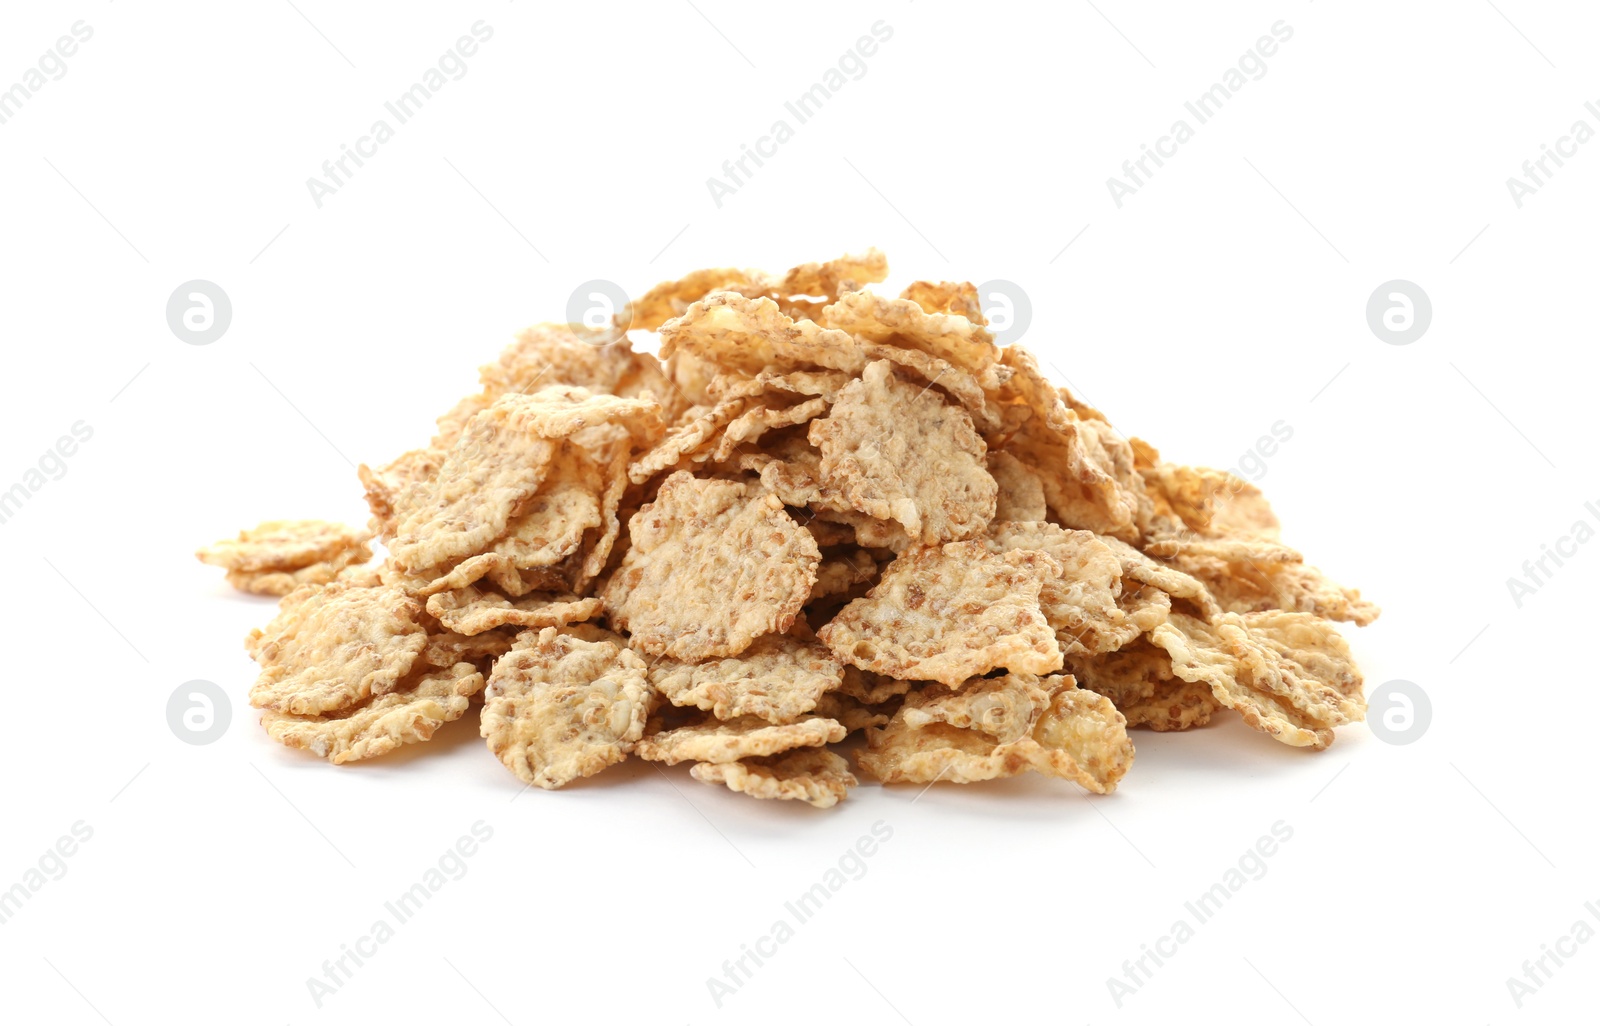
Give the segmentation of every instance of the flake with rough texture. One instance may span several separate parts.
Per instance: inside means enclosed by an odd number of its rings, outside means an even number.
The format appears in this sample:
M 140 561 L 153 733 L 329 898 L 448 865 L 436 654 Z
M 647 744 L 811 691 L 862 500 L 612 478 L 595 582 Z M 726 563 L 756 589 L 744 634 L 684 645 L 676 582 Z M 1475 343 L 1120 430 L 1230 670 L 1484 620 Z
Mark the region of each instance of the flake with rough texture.
M 1048 512 L 1042 480 L 1016 457 L 1004 451 L 993 451 L 988 454 L 987 468 L 999 487 L 994 521 L 1039 522 L 1047 520 Z
M 1152 641 L 1171 656 L 1173 673 L 1184 680 L 1208 684 L 1218 702 L 1241 713 L 1248 725 L 1292 746 L 1323 749 L 1333 742 L 1333 727 L 1361 720 L 1366 715 L 1361 676 L 1351 659 L 1348 646 L 1331 622 L 1306 613 L 1267 612 L 1246 614 L 1224 613 L 1214 625 L 1177 613 L 1151 633 Z
M 201 549 L 195 554 L 201 562 L 242 573 L 294 571 L 343 559 L 347 566 L 355 554 L 359 554 L 361 563 L 370 557 L 369 534 L 342 524 L 318 520 L 293 520 L 289 521 L 269 521 L 239 533 L 238 538 L 221 541 Z
M 1124 648 L 1100 655 L 1068 657 L 1067 666 L 1082 687 L 1108 697 L 1124 715 L 1130 728 L 1145 727 L 1158 731 L 1177 731 L 1205 725 L 1220 706 L 1208 684 L 1184 681 L 1173 674 L 1171 658 L 1164 650 L 1142 639 Z
M 706 783 L 722 783 L 732 790 L 762 799 L 788 799 L 804 801 L 818 808 L 830 808 L 846 797 L 849 789 L 858 783 L 845 759 L 823 748 L 805 748 L 769 757 L 759 757 L 733 763 L 699 763 L 690 768 L 691 777 Z
M 675 705 L 699 707 L 724 720 L 750 714 L 775 723 L 789 722 L 812 710 L 823 693 L 840 685 L 844 669 L 822 645 L 787 634 L 761 636 L 740 655 L 693 664 L 663 657 L 652 662 L 648 671 L 651 684 Z
M 362 567 L 371 557 L 371 549 L 364 543 L 340 553 L 328 560 L 297 569 L 252 571 L 229 570 L 226 574 L 226 581 L 237 590 L 251 594 L 283 597 L 306 585 L 322 585 L 331 583 L 347 570 Z
M 1057 690 L 1028 733 L 1014 741 L 1002 744 L 981 731 L 936 721 L 916 728 L 905 721 L 909 710 L 903 708 L 886 728 L 868 731 L 869 747 L 858 755 L 859 767 L 886 783 L 929 783 L 940 780 L 967 783 L 1018 775 L 1029 770 L 1074 781 L 1097 793 L 1110 793 L 1131 764 L 1135 751 L 1126 734 L 1125 720 L 1109 700 L 1092 692 L 1066 687 Z
M 412 668 L 428 639 L 418 620 L 422 604 L 395 587 L 360 587 L 348 582 L 337 582 L 304 594 L 290 595 L 285 609 L 264 630 L 253 651 L 262 671 L 250 694 L 252 705 L 298 715 L 315 715 L 339 710 L 395 689 Z
M 901 554 L 884 572 L 878 584 L 864 598 L 853 600 L 817 635 L 842 661 L 895 678 L 932 680 L 954 686 L 1001 666 L 1014 672 L 1050 673 L 1061 668 L 1062 655 L 1054 634 L 1039 608 L 1040 588 L 1060 574 L 1061 565 L 1044 553 L 1024 549 L 992 554 L 981 540 L 913 550 Z
M 809 320 L 794 321 L 769 299 L 750 299 L 731 292 L 717 292 L 690 306 L 684 315 L 662 327 L 661 355 L 672 360 L 683 355 L 710 362 L 723 372 L 735 370 L 753 375 L 775 368 L 821 368 L 857 374 L 866 362 L 859 342 L 847 332 L 826 329 Z
M 974 678 L 955 690 L 935 684 L 908 696 L 901 713 L 906 726 L 916 728 L 939 722 L 953 726 L 978 730 L 1002 743 L 1015 741 L 1030 731 L 1050 702 L 1053 693 L 1063 686 L 1070 686 L 1070 678 L 1056 675 L 1042 679 L 1031 674 L 1012 673 L 997 677 Z
M 900 298 L 914 302 L 927 313 L 952 314 L 961 316 L 976 325 L 984 325 L 988 323 L 982 311 L 980 297 L 975 286 L 969 282 L 935 282 L 920 280 L 913 283 L 902 292 Z
M 963 316 L 928 312 L 911 299 L 893 299 L 868 292 L 846 293 L 822 311 L 820 321 L 825 327 L 842 330 L 872 342 L 887 343 L 920 349 L 981 377 L 1000 362 L 1000 350 L 987 329 Z
M 818 746 L 842 740 L 846 735 L 845 727 L 836 721 L 821 717 L 809 717 L 787 724 L 773 724 L 757 716 L 744 716 L 725 721 L 709 717 L 699 722 L 645 736 L 637 745 L 636 752 L 643 759 L 671 764 L 687 761 L 710 763 L 729 763 L 750 757 L 769 756 L 797 748 Z
M 1117 602 L 1121 591 L 1121 567 L 1116 553 L 1091 532 L 1069 530 L 1047 522 L 1029 523 L 995 522 L 989 532 L 988 543 L 992 551 L 1043 551 L 1061 567 L 1059 574 L 1043 584 L 1039 601 L 1041 610 L 1066 652 L 1101 651 L 1117 646 L 1116 639 L 1128 618 Z
M 612 625 L 629 633 L 634 646 L 648 653 L 693 661 L 737 655 L 763 634 L 782 634 L 789 629 L 815 582 L 820 553 L 811 535 L 788 515 L 779 499 L 739 482 L 697 478 L 680 471 L 663 482 L 655 501 L 641 508 L 628 525 L 632 544 L 602 593 Z
M 445 628 L 466 635 L 473 635 L 504 626 L 531 628 L 557 627 L 588 620 L 600 614 L 601 603 L 598 598 L 580 598 L 574 595 L 532 594 L 515 600 L 470 586 L 459 590 L 438 593 L 428 598 L 427 609 Z
M 994 515 L 998 487 L 985 466 L 986 447 L 965 411 L 947 404 L 937 395 L 896 379 L 889 361 L 877 361 L 866 367 L 860 380 L 842 390 L 828 417 L 811 422 L 808 439 L 820 450 L 820 484 L 836 489 L 854 509 L 880 519 L 898 521 L 912 538 L 929 544 L 966 538 L 982 532 Z
M 581 632 L 549 628 L 521 633 L 511 651 L 496 662 L 488 683 L 480 730 L 491 751 L 523 782 L 547 789 L 558 788 L 575 779 L 590 776 L 624 759 L 644 732 L 653 696 L 645 676 L 645 663 L 622 642 L 591 633 L 586 641 Z
M 378 757 L 406 744 L 428 741 L 442 724 L 462 718 L 470 706 L 472 697 L 482 689 L 485 679 L 471 662 L 462 663 L 420 674 L 402 688 L 380 696 L 374 696 L 353 707 L 325 716 L 298 715 L 270 710 L 263 714 L 261 722 L 271 739 L 293 748 L 307 750 L 336 764 Z

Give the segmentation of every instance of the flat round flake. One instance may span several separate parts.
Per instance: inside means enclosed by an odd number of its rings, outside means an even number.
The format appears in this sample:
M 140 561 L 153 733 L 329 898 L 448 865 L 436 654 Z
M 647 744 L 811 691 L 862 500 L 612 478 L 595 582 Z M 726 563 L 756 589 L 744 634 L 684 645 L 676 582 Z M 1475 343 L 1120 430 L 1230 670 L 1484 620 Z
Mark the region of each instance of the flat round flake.
M 1062 566 L 1043 552 L 1023 549 L 992 554 L 981 540 L 906 551 L 893 561 L 867 596 L 851 602 L 817 634 L 839 659 L 863 669 L 901 679 L 938 681 L 952 686 L 1000 667 L 1013 671 L 1043 674 L 1060 669 L 1063 657 L 1054 632 L 1040 611 L 1039 598 L 1043 584 L 1058 577 Z
M 431 740 L 440 725 L 464 717 L 473 696 L 483 689 L 484 677 L 471 662 L 461 662 L 444 669 L 429 668 L 402 683 L 396 689 L 325 716 L 301 716 L 275 711 L 265 712 L 260 721 L 271 738 L 290 747 L 307 750 L 337 765 L 380 756 L 406 744 Z
M 497 661 L 489 678 L 481 720 L 481 733 L 494 755 L 524 783 L 552 790 L 623 761 L 643 734 L 653 699 L 642 660 L 628 648 L 624 640 L 595 629 L 566 631 L 549 628 L 522 633 L 511 650 Z
M 814 708 L 824 693 L 840 685 L 845 670 L 822 645 L 790 635 L 766 635 L 756 640 L 740 655 L 693 664 L 665 657 L 653 660 L 648 671 L 651 684 L 676 706 L 698 707 L 724 720 L 750 714 L 774 723 L 791 722 Z
M 340 710 L 397 689 L 427 644 L 427 634 L 417 619 L 422 613 L 421 603 L 392 586 L 365 587 L 352 582 L 337 582 L 317 589 L 304 589 L 285 599 L 285 608 L 253 642 L 253 653 L 262 670 L 250 694 L 253 706 L 299 715 L 313 715 Z
M 858 782 L 844 758 L 823 748 L 804 748 L 769 757 L 758 757 L 730 763 L 698 763 L 689 770 L 694 779 L 707 783 L 722 783 L 731 790 L 762 799 L 800 800 L 818 808 L 829 808 L 837 804 Z
M 654 502 L 645 505 L 629 522 L 631 545 L 602 593 L 608 616 L 616 629 L 628 631 L 633 646 L 652 655 L 694 660 L 739 655 L 761 635 L 787 632 L 814 585 L 821 554 L 811 534 L 791 518 L 778 498 L 741 482 L 697 478 L 681 470 L 664 481 Z
M 827 417 L 811 423 L 808 438 L 821 451 L 820 484 L 835 489 L 854 509 L 880 519 L 899 522 L 911 538 L 928 544 L 967 538 L 982 532 L 994 516 L 998 486 L 985 467 L 986 447 L 965 410 L 946 404 L 940 394 L 896 379 L 889 361 L 867 364 L 860 379 L 842 390 Z
M 847 733 L 841 723 L 824 717 L 810 717 L 788 724 L 774 724 L 755 716 L 743 716 L 727 721 L 708 718 L 700 722 L 646 736 L 638 745 L 636 754 L 647 760 L 675 764 L 686 761 L 710 763 L 730 763 L 750 757 L 768 756 L 798 748 L 819 746 L 843 740 Z
M 859 767 L 886 783 L 978 782 L 1032 771 L 1074 781 L 1095 793 L 1110 793 L 1131 764 L 1135 750 L 1125 731 L 1125 720 L 1108 698 L 1072 687 L 1070 677 L 1054 677 L 1044 683 L 1055 691 L 1024 735 L 1005 743 L 983 730 L 936 720 L 915 727 L 906 719 L 911 710 L 903 708 L 885 728 L 868 731 L 869 747 L 858 755 Z

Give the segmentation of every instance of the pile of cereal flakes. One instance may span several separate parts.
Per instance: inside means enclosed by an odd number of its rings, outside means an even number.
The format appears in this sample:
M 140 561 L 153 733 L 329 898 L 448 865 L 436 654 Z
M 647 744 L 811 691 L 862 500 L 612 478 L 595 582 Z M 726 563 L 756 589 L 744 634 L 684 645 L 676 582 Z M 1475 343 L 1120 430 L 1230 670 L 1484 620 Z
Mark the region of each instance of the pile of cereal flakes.
M 1149 444 L 1120 435 L 1099 412 L 1048 381 L 1026 349 L 996 345 L 971 284 L 916 282 L 895 299 L 863 290 L 888 274 L 883 254 L 875 251 L 774 275 L 730 269 L 705 270 L 652 289 L 604 329 L 548 324 L 529 329 L 480 375 L 483 387 L 442 417 L 431 443 L 360 475 L 387 558 L 371 567 L 368 533 L 318 521 L 273 521 L 200 552 L 244 591 L 282 596 L 280 613 L 246 642 L 262 671 L 250 694 L 270 738 L 340 764 L 386 754 L 468 714 L 480 694 L 479 726 L 491 752 L 524 783 L 554 789 L 628 758 L 691 764 L 694 778 L 755 796 L 833 806 L 858 781 L 834 746 L 857 734 L 855 768 L 884 783 L 974 782 L 1034 771 L 1109 793 L 1134 759 L 1127 727 L 1184 731 L 1227 709 L 1285 745 L 1326 748 L 1337 726 L 1364 718 L 1362 678 L 1334 621 L 1371 622 L 1377 608 L 1329 581 L 1278 540 L 1278 522 L 1257 488 L 1227 473 L 1165 463 Z M 622 328 L 659 331 L 660 358 L 634 350 Z

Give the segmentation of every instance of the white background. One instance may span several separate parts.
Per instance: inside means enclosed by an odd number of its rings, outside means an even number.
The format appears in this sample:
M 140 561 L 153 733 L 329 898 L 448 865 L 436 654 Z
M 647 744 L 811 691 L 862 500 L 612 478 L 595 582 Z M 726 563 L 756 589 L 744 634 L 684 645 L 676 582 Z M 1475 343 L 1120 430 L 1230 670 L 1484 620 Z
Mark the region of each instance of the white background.
M 0 532 L 9 674 L 0 888 L 10 887 L 80 819 L 94 835 L 0 932 L 0 999 L 13 1022 L 1055 1022 L 1568 1022 L 1593 1019 L 1600 943 L 1588 942 L 1518 1009 L 1505 984 L 1599 902 L 1590 747 L 1597 544 L 1584 547 L 1518 608 L 1505 583 L 1600 501 L 1592 441 L 1594 238 L 1600 142 L 1588 144 L 1519 208 L 1504 183 L 1600 99 L 1595 11 L 1557 2 L 1132 4 L 1123 0 L 966 8 L 890 2 L 795 7 L 675 0 L 612 12 L 577 4 L 105 3 L 7 5 L 0 37 L 1 89 L 82 18 L 94 36 L 0 131 L 0 338 L 0 489 L 11 486 L 78 420 L 94 437 Z M 1015 281 L 1032 299 L 1025 340 L 1114 420 L 1179 461 L 1231 466 L 1279 419 L 1294 430 L 1261 479 L 1294 546 L 1385 608 L 1376 626 L 1348 632 L 1371 684 L 1411 679 L 1432 698 L 1433 726 L 1413 745 L 1389 746 L 1357 724 L 1323 754 L 1287 749 L 1228 720 L 1187 735 L 1136 734 L 1137 763 L 1111 798 L 1040 778 L 927 791 L 864 785 L 834 811 L 761 803 L 635 762 L 557 793 L 523 793 L 464 721 L 399 756 L 339 770 L 267 742 L 243 700 L 254 672 L 239 643 L 272 604 L 233 595 L 192 549 L 268 517 L 366 518 L 353 468 L 416 446 L 517 327 L 562 315 L 577 283 L 605 277 L 635 292 L 702 265 L 782 267 L 875 245 L 890 255 L 893 291 L 917 277 Z M 480 18 L 494 38 L 320 210 L 305 186 Z M 705 185 L 880 18 L 894 37 L 720 209 Z M 1120 210 L 1105 186 L 1280 19 L 1293 39 Z M 706 986 L 878 820 L 893 838 L 719 1010 Z M 1279 820 L 1293 839 L 1120 1008 L 1106 986 Z M 319 1010 L 306 987 L 480 819 L 494 837 Z M 217 681 L 234 698 L 231 729 L 211 746 L 186 745 L 167 727 L 167 698 L 190 679 Z M 211 346 L 184 345 L 163 316 L 175 286 L 199 277 L 222 285 L 234 304 L 231 328 Z M 1396 277 L 1426 289 L 1434 320 L 1415 344 L 1386 345 L 1366 325 L 1368 295 Z

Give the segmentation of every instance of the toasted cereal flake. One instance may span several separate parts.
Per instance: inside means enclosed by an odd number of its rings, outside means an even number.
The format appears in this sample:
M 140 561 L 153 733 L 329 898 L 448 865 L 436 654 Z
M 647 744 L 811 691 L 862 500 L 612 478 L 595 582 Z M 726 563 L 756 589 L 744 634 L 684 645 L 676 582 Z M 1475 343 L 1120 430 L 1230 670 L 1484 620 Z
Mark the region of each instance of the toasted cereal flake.
M 1380 611 L 1376 605 L 1362 598 L 1358 590 L 1344 588 L 1326 578 L 1319 570 L 1297 561 L 1276 561 L 1252 559 L 1227 559 L 1192 551 L 1182 551 L 1173 557 L 1172 563 L 1201 581 L 1223 611 L 1239 613 L 1261 612 L 1273 610 L 1313 613 L 1328 619 L 1366 625 L 1376 619 Z
M 852 698 L 865 705 L 878 705 L 907 693 L 912 685 L 912 681 L 893 678 L 862 670 L 854 666 L 846 665 L 843 680 L 837 689 L 838 693 Z
M 650 663 L 649 680 L 673 705 L 699 707 L 724 720 L 752 714 L 775 724 L 791 721 L 812 710 L 823 693 L 840 685 L 844 669 L 822 645 L 788 634 L 762 636 L 737 656 L 692 664 L 664 657 Z
M 720 374 L 709 383 L 708 391 L 712 398 L 718 401 L 737 398 L 757 398 L 777 393 L 799 396 L 821 397 L 831 404 L 836 398 L 839 391 L 853 380 L 851 375 L 839 371 L 796 369 L 783 371 L 763 371 L 753 376 L 739 371 Z
M 466 635 L 474 635 L 503 626 L 536 627 L 555 627 L 585 621 L 597 616 L 602 609 L 599 598 L 580 598 L 574 595 L 533 594 L 513 600 L 469 585 L 462 589 L 434 594 L 428 599 L 427 610 L 447 629 Z
M 874 583 L 878 575 L 878 564 L 866 550 L 857 548 L 846 555 L 824 557 L 817 571 L 817 579 L 811 591 L 808 601 L 849 593 L 853 590 Z
M 865 363 L 859 342 L 846 332 L 826 329 L 809 320 L 794 321 L 769 299 L 750 299 L 732 292 L 716 292 L 689 307 L 684 315 L 661 328 L 661 355 L 673 361 L 683 354 L 715 364 L 720 371 L 736 370 L 754 375 L 773 368 L 823 368 L 856 374 Z
M 620 640 L 597 633 L 552 628 L 521 633 L 511 651 L 497 661 L 489 678 L 480 730 L 490 749 L 521 781 L 552 790 L 622 761 L 643 734 L 653 695 L 645 677 L 645 663 Z
M 371 554 L 366 542 L 371 538 L 367 532 L 336 523 L 318 520 L 267 521 L 254 528 L 239 532 L 239 538 L 224 540 L 201 549 L 195 554 L 201 562 L 243 573 L 270 571 L 293 571 L 327 563 L 359 553 L 363 563 Z
M 398 568 L 413 573 L 481 552 L 505 532 L 517 508 L 533 496 L 547 474 L 558 444 L 535 433 L 527 421 L 517 415 L 533 398 L 510 394 L 472 419 L 432 480 L 425 485 L 426 501 L 422 501 L 398 522 L 395 541 L 390 545 L 390 561 Z
M 1102 541 L 1115 552 L 1121 564 L 1123 579 L 1153 587 L 1165 592 L 1173 598 L 1187 601 L 1207 620 L 1215 619 L 1222 611 L 1204 583 L 1192 576 L 1154 559 L 1118 539 L 1102 537 Z
M 1047 520 L 1048 512 L 1042 480 L 1016 457 L 1005 451 L 990 451 L 987 457 L 987 469 L 999 487 L 994 521 L 1038 522 Z
M 1117 554 L 1094 534 L 1084 531 L 1074 531 L 1045 522 L 1026 523 L 998 522 L 992 525 L 987 541 L 992 551 L 1032 550 L 1047 553 L 1061 568 L 1057 576 L 1045 582 L 1038 598 L 1041 611 L 1067 652 L 1104 650 L 1118 634 L 1128 618 L 1117 601 L 1121 591 L 1121 567 Z
M 487 672 L 492 662 L 509 651 L 514 640 L 508 632 L 490 630 L 471 636 L 445 630 L 430 632 L 427 646 L 420 657 L 429 666 L 447 668 L 459 662 L 471 662 Z
M 641 456 L 629 466 L 629 479 L 636 484 L 642 483 L 661 471 L 674 466 L 685 456 L 699 450 L 710 442 L 720 431 L 737 418 L 750 406 L 750 400 L 738 398 L 724 401 L 713 407 L 694 407 L 686 411 L 682 418 L 655 447 Z
M 902 292 L 900 298 L 914 302 L 926 312 L 932 314 L 952 314 L 961 316 L 976 325 L 984 325 L 988 323 L 982 311 L 981 300 L 975 286 L 969 282 L 935 282 L 920 280 L 913 283 Z
M 884 782 L 930 783 L 939 780 L 964 783 L 1014 776 L 1030 770 L 1075 781 L 1095 793 L 1110 793 L 1133 760 L 1133 747 L 1126 734 L 1124 719 L 1108 699 L 1091 692 L 1065 687 L 1057 690 L 1029 733 L 1010 743 L 999 743 L 981 731 L 936 721 L 915 728 L 906 722 L 907 709 L 902 709 L 885 729 L 868 731 L 869 747 L 858 755 L 858 766 Z
M 981 731 L 999 742 L 1013 742 L 1028 733 L 1048 706 L 1055 691 L 1064 686 L 1071 687 L 1071 678 L 1055 675 L 1042 679 L 1032 674 L 1009 673 L 998 677 L 973 678 L 956 689 L 935 685 L 908 695 L 901 717 L 908 727 L 915 728 L 938 722 Z
M 387 543 L 393 542 L 400 519 L 413 513 L 426 499 L 429 485 L 438 472 L 446 455 L 446 450 L 431 448 L 408 451 L 378 471 L 363 464 L 358 468 L 358 476 L 363 485 L 366 499 L 372 514 L 371 529 Z
M 871 727 L 881 727 L 889 721 L 892 711 L 884 707 L 875 707 L 862 702 L 841 691 L 832 691 L 822 695 L 812 713 L 839 722 L 849 734 Z
M 524 330 L 495 363 L 484 366 L 479 375 L 485 389 L 481 398 L 491 402 L 510 392 L 529 394 L 551 386 L 576 386 L 598 393 L 634 399 L 648 393 L 670 410 L 673 389 L 655 358 L 649 354 L 633 352 L 630 342 L 608 329 L 592 329 L 566 324 L 540 324 Z
M 788 515 L 779 499 L 740 482 L 696 478 L 681 470 L 664 481 L 654 502 L 645 505 L 629 522 L 631 546 L 602 593 L 611 624 L 630 633 L 633 645 L 644 652 L 692 661 L 738 655 L 761 635 L 787 632 L 814 585 L 820 553 L 811 535 Z
M 636 754 L 647 760 L 675 764 L 685 761 L 712 763 L 729 763 L 750 757 L 768 756 L 802 747 L 813 747 L 842 740 L 846 735 L 845 728 L 836 721 L 821 717 L 810 717 L 786 724 L 773 724 L 758 716 L 743 716 L 725 721 L 710 717 L 689 725 L 644 736 L 636 748 Z
M 1276 540 L 1279 527 L 1277 518 L 1257 487 L 1227 472 L 1161 462 L 1139 470 L 1153 503 L 1154 520 L 1161 528 L 1156 534 L 1196 533 L 1210 537 L 1246 537 Z
M 846 797 L 849 789 L 858 783 L 845 759 L 823 748 L 804 748 L 769 757 L 756 757 L 744 761 L 727 763 L 699 763 L 689 769 L 692 777 L 706 783 L 722 783 L 730 789 L 756 798 L 801 800 L 818 808 L 830 808 Z
M 981 540 L 906 551 L 894 560 L 866 597 L 852 601 L 817 635 L 840 659 L 861 668 L 896 678 L 930 680 L 954 686 L 1001 666 L 1015 672 L 1046 674 L 1061 668 L 1063 655 L 1038 605 L 1042 586 L 1060 574 L 1060 564 L 1042 552 L 1024 549 L 992 554 Z
M 1165 651 L 1143 639 L 1120 650 L 1091 656 L 1070 656 L 1066 664 L 1082 687 L 1109 698 L 1125 716 L 1128 727 L 1145 727 L 1158 731 L 1177 731 L 1205 725 L 1220 705 L 1205 682 L 1190 683 L 1173 675 L 1171 658 Z
M 1039 475 L 1051 513 L 1065 526 L 1084 529 L 1132 542 L 1139 541 L 1139 525 L 1150 503 L 1133 462 L 1131 447 L 1102 422 L 1080 419 L 1069 411 L 1071 419 L 1059 430 L 1047 428 L 1036 418 L 1026 422 L 1013 440 L 1011 450 Z
M 987 329 L 963 316 L 928 312 L 910 299 L 893 299 L 868 292 L 850 292 L 822 311 L 818 322 L 827 328 L 843 330 L 870 342 L 891 343 L 928 352 L 980 377 L 1000 362 L 1000 350 Z
M 346 570 L 364 565 L 371 557 L 371 549 L 365 543 L 344 551 L 326 561 L 315 563 L 299 569 L 274 571 L 226 571 L 226 581 L 236 589 L 251 594 L 284 597 L 303 586 L 328 584 L 337 579 Z
M 788 406 L 771 406 L 760 404 L 751 407 L 727 425 L 713 450 L 709 454 L 710 460 L 726 461 L 742 446 L 754 445 L 764 434 L 774 429 L 805 424 L 827 411 L 828 403 L 819 397 L 808 401 Z
M 622 451 L 601 471 L 605 486 L 601 496 L 601 524 L 597 531 L 590 532 L 594 537 L 588 541 L 588 551 L 572 582 L 572 589 L 580 594 L 587 594 L 593 582 L 605 568 L 621 532 L 619 510 L 625 491 L 630 483 L 628 475 L 629 455 Z
M 930 544 L 970 537 L 982 532 L 994 515 L 997 485 L 984 466 L 985 445 L 965 411 L 944 403 L 936 394 L 895 379 L 890 362 L 880 361 L 867 365 L 860 380 L 842 390 L 828 417 L 811 422 L 808 439 L 821 450 L 820 483 L 838 490 L 856 510 L 880 519 L 898 521 L 912 538 Z
M 265 629 L 255 645 L 255 657 L 263 669 L 251 692 L 251 705 L 299 715 L 315 715 L 347 708 L 372 696 L 393 691 L 410 671 L 428 638 L 418 619 L 422 604 L 394 586 L 364 587 L 338 581 L 302 595 L 296 593 L 284 601 L 294 600 Z
M 430 670 L 408 680 L 404 687 L 327 716 L 296 715 L 269 709 L 260 719 L 270 738 L 287 746 L 309 751 L 337 765 L 377 757 L 406 744 L 428 741 L 442 724 L 461 718 L 470 706 L 472 697 L 484 687 L 484 677 L 471 662 L 461 662 L 447 668 Z
M 1151 640 L 1170 655 L 1174 674 L 1187 681 L 1208 683 L 1218 703 L 1241 712 L 1247 724 L 1288 745 L 1324 749 L 1333 741 L 1333 728 L 1365 717 L 1361 675 L 1351 660 L 1347 644 L 1331 622 L 1306 613 L 1264 612 L 1246 614 L 1224 613 L 1214 625 L 1179 613 L 1152 631 Z

